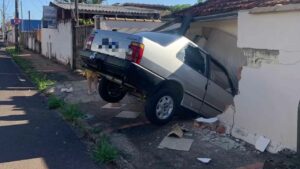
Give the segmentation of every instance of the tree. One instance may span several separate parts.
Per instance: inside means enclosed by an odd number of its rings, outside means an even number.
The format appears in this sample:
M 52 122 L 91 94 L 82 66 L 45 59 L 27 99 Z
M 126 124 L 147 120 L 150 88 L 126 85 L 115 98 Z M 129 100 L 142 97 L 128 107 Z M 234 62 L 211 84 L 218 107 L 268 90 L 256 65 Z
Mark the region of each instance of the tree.
M 177 4 L 179 5 L 175 5 L 171 7 L 171 11 L 174 12 L 176 12 L 182 10 L 191 6 L 190 4 Z
M 78 0 L 79 3 L 84 3 L 95 4 L 99 4 L 103 2 L 103 0 Z M 74 0 L 62 0 L 60 1 L 67 2 L 74 2 Z

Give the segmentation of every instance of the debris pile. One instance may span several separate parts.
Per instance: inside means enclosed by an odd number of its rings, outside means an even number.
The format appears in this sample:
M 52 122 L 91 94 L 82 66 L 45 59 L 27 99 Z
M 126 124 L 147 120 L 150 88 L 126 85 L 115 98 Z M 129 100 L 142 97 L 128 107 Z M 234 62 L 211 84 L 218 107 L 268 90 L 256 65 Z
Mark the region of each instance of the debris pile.
M 196 119 L 195 118 L 194 127 L 202 129 L 208 129 L 212 131 L 215 131 L 220 134 L 225 134 L 226 130 L 226 127 L 224 125 L 220 124 L 220 123 L 217 117 L 211 118 L 206 119 L 206 118 L 201 117 Z

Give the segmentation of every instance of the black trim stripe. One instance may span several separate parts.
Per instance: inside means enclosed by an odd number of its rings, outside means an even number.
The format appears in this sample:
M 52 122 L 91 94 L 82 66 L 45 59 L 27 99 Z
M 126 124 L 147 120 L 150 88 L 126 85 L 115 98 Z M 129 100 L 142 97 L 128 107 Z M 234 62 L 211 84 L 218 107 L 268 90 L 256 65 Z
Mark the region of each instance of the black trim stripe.
M 223 112 L 223 111 L 219 109 L 215 106 L 198 97 L 189 92 L 185 91 L 186 94 L 193 97 L 194 98 L 200 101 L 205 103 L 207 105 L 215 110 L 220 111 L 218 112 Z

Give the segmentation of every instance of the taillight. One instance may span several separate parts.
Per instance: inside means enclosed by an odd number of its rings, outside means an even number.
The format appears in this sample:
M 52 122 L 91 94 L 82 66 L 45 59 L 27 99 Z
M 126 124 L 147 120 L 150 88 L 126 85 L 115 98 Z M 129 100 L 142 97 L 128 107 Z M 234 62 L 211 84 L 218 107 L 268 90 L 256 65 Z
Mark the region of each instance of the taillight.
M 129 46 L 129 52 L 127 52 L 126 59 L 130 61 L 134 62 L 138 64 L 140 64 L 140 62 L 141 62 L 144 50 L 144 44 L 143 44 L 136 42 L 132 42 Z
M 94 41 L 95 35 L 94 33 L 91 33 L 89 37 L 87 38 L 85 46 L 85 49 L 87 49 L 91 50 L 93 39 Z

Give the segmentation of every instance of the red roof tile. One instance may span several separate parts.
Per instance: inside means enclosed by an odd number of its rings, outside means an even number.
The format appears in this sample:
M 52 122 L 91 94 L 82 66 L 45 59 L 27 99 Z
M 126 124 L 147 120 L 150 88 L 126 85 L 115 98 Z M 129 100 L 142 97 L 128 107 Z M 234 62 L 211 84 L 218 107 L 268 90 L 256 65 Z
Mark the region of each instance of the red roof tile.
M 261 7 L 274 6 L 280 4 L 286 5 L 287 4 L 291 4 L 300 3 L 300 0 L 207 0 L 206 2 L 195 5 L 191 7 L 178 12 L 173 15 L 178 16 L 179 16 L 187 14 L 191 14 L 194 16 L 203 16 L 216 14 L 230 12 L 247 9 L 250 9 L 256 7 Z

